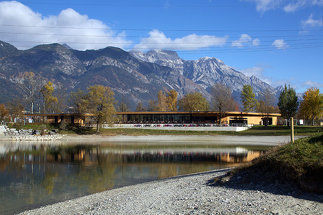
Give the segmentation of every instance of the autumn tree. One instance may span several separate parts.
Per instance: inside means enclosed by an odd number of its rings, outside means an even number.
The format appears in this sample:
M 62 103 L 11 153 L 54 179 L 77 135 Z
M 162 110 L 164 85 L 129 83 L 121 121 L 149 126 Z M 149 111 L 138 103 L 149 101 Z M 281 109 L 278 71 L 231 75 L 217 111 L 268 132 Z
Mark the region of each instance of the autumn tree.
M 5 121 L 6 117 L 7 118 L 9 114 L 9 112 L 4 104 L 0 104 L 0 122 Z
M 86 97 L 87 99 L 87 108 L 88 112 L 94 114 L 94 116 L 97 126 L 97 134 L 98 132 L 99 134 L 102 123 L 108 123 L 110 124 L 114 122 L 115 118 L 116 111 L 114 105 L 115 105 L 114 92 L 108 87 L 107 87 L 100 85 L 93 85 L 95 86 L 90 86 L 88 89 L 88 93 Z
M 57 97 L 53 96 L 54 88 L 53 83 L 50 81 L 48 81 L 42 88 L 40 91 L 44 101 L 44 111 L 45 113 L 49 113 L 51 112 L 53 113 L 58 111 L 57 108 L 58 101 Z
M 167 94 L 166 105 L 167 103 L 167 110 L 170 111 L 177 111 L 177 100 L 178 94 L 176 90 L 173 89 L 167 92 Z
M 166 111 L 167 109 L 167 98 L 165 92 L 164 93 L 161 89 L 158 93 L 158 111 Z
M 20 103 L 22 102 L 18 100 L 14 100 L 10 102 L 9 102 L 7 106 L 9 112 L 9 116 L 11 119 L 12 122 L 15 118 L 20 118 L 20 119 L 24 118 L 24 112 L 23 114 L 24 108 L 24 107 L 22 103 Z
M 147 111 L 158 111 L 159 109 L 157 101 L 153 100 L 149 100 L 147 108 Z
M 255 110 L 257 104 L 257 100 L 255 99 L 255 95 L 251 86 L 249 85 L 244 85 L 241 94 L 241 100 L 243 107 L 243 111 L 246 112 L 250 112 Z
M 314 121 L 320 117 L 322 109 L 321 110 L 320 94 L 319 89 L 315 88 L 310 88 L 305 92 L 303 96 L 303 100 L 300 104 L 299 111 L 302 117 L 303 116 L 304 116 L 306 120 L 311 119 L 312 121 L 312 125 L 314 125 Z
M 205 97 L 200 93 L 198 92 L 193 92 L 195 93 L 190 93 L 186 95 L 181 99 L 179 101 L 179 108 L 184 111 L 207 111 L 209 108 L 209 104 Z
M 224 117 L 225 113 L 225 112 L 232 111 L 236 110 L 237 104 L 234 100 L 232 96 L 232 92 L 229 88 L 224 85 L 220 83 L 217 83 L 213 86 L 212 91 L 212 97 L 213 109 L 219 113 L 219 122 L 221 125 L 221 119 Z
M 87 94 L 83 91 L 79 89 L 79 90 L 75 92 L 71 92 L 69 99 L 70 105 L 75 113 L 86 113 L 88 104 Z
M 280 93 L 278 105 L 280 111 L 283 118 L 288 119 L 289 119 L 294 116 L 295 116 L 296 113 L 298 108 L 298 98 L 297 98 L 295 90 L 293 88 L 287 87 L 285 84 L 284 90 Z

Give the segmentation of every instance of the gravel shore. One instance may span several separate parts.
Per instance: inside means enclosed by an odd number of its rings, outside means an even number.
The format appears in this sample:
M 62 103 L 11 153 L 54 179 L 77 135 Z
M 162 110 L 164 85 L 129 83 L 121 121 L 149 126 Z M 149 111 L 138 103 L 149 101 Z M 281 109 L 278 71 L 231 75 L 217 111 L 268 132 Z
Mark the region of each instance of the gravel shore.
M 250 184 L 246 186 L 216 186 L 210 185 L 210 180 L 223 175 L 229 170 L 218 170 L 209 172 L 177 177 L 169 179 L 150 182 L 111 190 L 52 205 L 29 211 L 24 212 L 21 214 L 125 214 L 129 215 L 133 214 L 137 215 L 142 214 L 322 214 L 323 210 L 322 195 L 303 193 L 285 186 L 281 187 L 278 183 L 268 185 L 260 188 L 256 185 Z

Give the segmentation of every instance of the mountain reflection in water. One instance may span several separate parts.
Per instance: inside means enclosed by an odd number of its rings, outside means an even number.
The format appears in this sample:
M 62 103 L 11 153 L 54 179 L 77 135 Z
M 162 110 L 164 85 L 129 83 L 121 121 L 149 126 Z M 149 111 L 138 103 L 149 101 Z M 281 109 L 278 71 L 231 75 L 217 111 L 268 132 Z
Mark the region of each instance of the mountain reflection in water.
M 183 144 L 177 145 L 121 144 L 79 145 L 34 145 L 30 143 L 8 144 L 0 144 L 0 201 L 5 203 L 0 205 L 0 214 L 9 214 L 51 203 L 65 200 L 122 186 L 185 174 L 211 170 L 239 165 L 239 163 L 248 162 L 262 154 L 267 149 L 260 147 L 233 147 L 214 145 L 195 145 Z

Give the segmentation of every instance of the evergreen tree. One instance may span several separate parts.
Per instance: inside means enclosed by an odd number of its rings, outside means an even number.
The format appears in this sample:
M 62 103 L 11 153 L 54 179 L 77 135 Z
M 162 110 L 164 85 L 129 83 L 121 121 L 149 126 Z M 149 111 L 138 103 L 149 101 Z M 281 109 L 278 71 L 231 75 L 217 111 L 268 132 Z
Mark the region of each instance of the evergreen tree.
M 244 85 L 241 94 L 241 99 L 243 107 L 243 111 L 246 112 L 251 112 L 255 110 L 257 104 L 257 100 L 255 99 L 255 95 L 251 86 L 249 85 Z
M 288 87 L 285 85 L 284 89 L 280 94 L 279 99 L 278 106 L 283 118 L 288 119 L 294 116 L 295 116 L 296 113 L 298 108 L 298 98 L 297 98 L 295 90 L 292 88 Z

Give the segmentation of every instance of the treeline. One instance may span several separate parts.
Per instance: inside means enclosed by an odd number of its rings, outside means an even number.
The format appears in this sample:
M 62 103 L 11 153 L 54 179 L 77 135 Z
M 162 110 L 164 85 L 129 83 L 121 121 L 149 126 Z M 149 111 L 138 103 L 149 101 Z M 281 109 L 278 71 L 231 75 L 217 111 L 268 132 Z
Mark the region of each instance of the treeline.
M 241 102 L 241 106 L 234 100 L 231 89 L 221 83 L 217 83 L 212 87 L 210 103 L 200 92 L 192 92 L 185 95 L 181 98 L 178 98 L 178 93 L 174 90 L 160 90 L 157 94 L 155 99 L 151 99 L 146 105 L 139 101 L 136 106 L 136 111 L 215 111 L 219 113 L 220 117 L 224 116 L 225 112 L 231 111 L 260 112 L 266 114 L 280 112 L 285 119 L 289 119 L 297 114 L 298 118 L 309 120 L 314 124 L 315 120 L 322 118 L 323 95 L 319 93 L 319 89 L 311 88 L 304 93 L 302 101 L 298 101 L 295 90 L 286 86 L 280 94 L 278 103 L 276 105 L 276 99 L 274 94 L 268 89 L 264 91 L 262 96 L 257 101 L 251 85 L 244 85 L 240 96 Z M 0 104 L 0 122 L 5 121 L 11 121 L 15 118 L 22 118 L 23 112 L 35 113 L 59 113 L 63 112 L 84 113 L 94 113 L 97 126 L 102 123 L 112 123 L 115 119 L 113 118 L 116 111 L 125 112 L 130 111 L 129 105 L 126 98 L 122 97 L 121 101 L 117 102 L 114 97 L 114 93 L 109 87 L 98 85 L 88 87 L 87 91 L 79 90 L 68 95 L 62 90 L 55 90 L 54 83 L 50 81 L 45 82 L 38 76 L 31 72 L 26 72 L 20 78 L 21 81 L 19 87 L 23 95 L 22 100 L 14 100 L 6 104 Z

